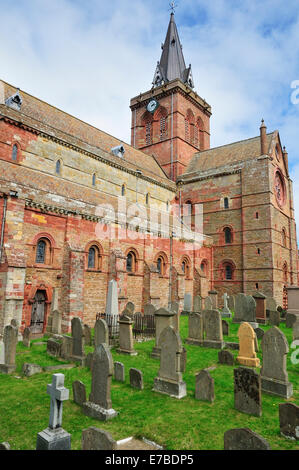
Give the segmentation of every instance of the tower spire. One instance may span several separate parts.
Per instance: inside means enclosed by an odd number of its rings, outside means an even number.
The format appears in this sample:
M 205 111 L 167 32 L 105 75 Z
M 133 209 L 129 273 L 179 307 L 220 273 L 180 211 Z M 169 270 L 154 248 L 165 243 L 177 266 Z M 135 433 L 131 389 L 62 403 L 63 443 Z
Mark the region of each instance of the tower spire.
M 175 79 L 180 79 L 183 83 L 187 84 L 190 88 L 194 88 L 194 85 L 191 68 L 190 64 L 188 68 L 186 66 L 181 44 L 174 16 L 175 5 L 173 1 L 170 5 L 172 12 L 171 10 L 170 20 L 164 44 L 162 46 L 162 52 L 160 60 L 157 65 L 153 81 L 154 87 L 157 87 Z

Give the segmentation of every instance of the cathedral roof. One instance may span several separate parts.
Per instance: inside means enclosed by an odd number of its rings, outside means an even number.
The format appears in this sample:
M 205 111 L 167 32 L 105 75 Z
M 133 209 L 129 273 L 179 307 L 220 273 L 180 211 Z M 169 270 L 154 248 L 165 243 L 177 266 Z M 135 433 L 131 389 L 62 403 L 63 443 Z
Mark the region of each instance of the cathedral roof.
M 194 173 L 203 172 L 226 166 L 231 164 L 256 158 L 261 156 L 261 143 L 260 136 L 217 147 L 200 152 L 194 154 L 183 176 L 189 177 L 188 176 Z M 273 137 L 275 132 L 267 134 L 268 152 L 269 152 Z
M 180 41 L 178 32 L 173 13 L 171 15 L 166 37 L 161 49 L 163 49 L 160 61 L 157 65 L 153 82 L 153 86 L 159 86 L 172 80 L 179 79 L 184 83 L 188 84 L 192 89 L 194 86 L 191 69 L 191 65 L 187 68 L 182 50 L 182 46 Z

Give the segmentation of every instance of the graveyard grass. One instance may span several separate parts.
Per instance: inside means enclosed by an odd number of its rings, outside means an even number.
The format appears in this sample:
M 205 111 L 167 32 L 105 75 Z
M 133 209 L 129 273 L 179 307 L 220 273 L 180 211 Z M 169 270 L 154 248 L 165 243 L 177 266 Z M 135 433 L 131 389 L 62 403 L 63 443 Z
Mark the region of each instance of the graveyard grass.
M 46 352 L 46 345 L 35 345 L 42 340 L 33 341 L 30 348 L 25 348 L 20 342 L 17 347 L 17 371 L 11 375 L 0 374 L 0 442 L 9 442 L 12 450 L 35 450 L 37 434 L 48 426 L 50 405 L 50 398 L 46 392 L 47 384 L 51 382 L 53 373 L 60 372 L 65 375 L 65 385 L 70 391 L 70 399 L 63 404 L 63 428 L 71 434 L 72 450 L 81 450 L 81 432 L 92 425 L 110 432 L 115 440 L 123 439 L 130 436 L 143 437 L 156 442 L 169 450 L 223 450 L 223 433 L 230 428 L 248 427 L 268 440 L 273 450 L 299 450 L 299 443 L 280 436 L 278 404 L 288 401 L 299 404 L 299 365 L 291 364 L 290 357 L 293 351 L 290 347 L 287 366 L 290 380 L 293 384 L 294 392 L 293 397 L 288 400 L 262 393 L 262 417 L 256 417 L 241 413 L 234 409 L 233 372 L 234 366 L 218 365 L 218 350 L 204 348 L 184 343 L 188 330 L 188 318 L 183 316 L 180 327 L 182 340 L 187 350 L 187 366 L 183 378 L 187 385 L 187 396 L 180 400 L 152 391 L 153 383 L 159 368 L 159 360 L 151 359 L 150 355 L 155 340 L 141 343 L 135 342 L 135 348 L 138 352 L 138 356 L 132 357 L 116 353 L 112 348 L 113 360 L 125 363 L 126 383 L 120 383 L 112 379 L 112 407 L 119 412 L 118 417 L 104 423 L 83 415 L 81 408 L 73 402 L 72 383 L 78 379 L 85 384 L 88 398 L 91 387 L 91 373 L 89 369 L 77 367 L 67 370 L 59 370 L 37 374 L 31 377 L 23 377 L 21 370 L 24 362 L 34 363 L 44 366 L 60 364 L 64 361 L 49 357 Z M 202 368 L 217 367 L 209 372 L 215 381 L 215 403 L 210 403 L 194 400 L 195 376 Z M 139 391 L 131 388 L 129 382 L 129 367 L 140 369 L 144 376 L 144 391 Z M 238 341 L 237 334 L 239 326 L 228 320 L 230 328 L 230 336 L 224 338 L 228 341 Z M 281 327 L 290 345 L 292 341 L 291 332 L 282 322 Z M 91 352 L 93 347 L 85 347 L 86 353 Z M 258 356 L 262 360 L 259 340 Z M 232 351 L 236 358 L 238 352 Z

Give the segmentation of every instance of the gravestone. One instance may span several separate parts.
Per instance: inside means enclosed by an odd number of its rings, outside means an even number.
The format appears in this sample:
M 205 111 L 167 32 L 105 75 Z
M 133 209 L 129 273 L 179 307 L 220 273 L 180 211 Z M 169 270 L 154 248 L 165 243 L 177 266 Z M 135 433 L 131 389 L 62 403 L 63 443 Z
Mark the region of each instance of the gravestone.
M 229 351 L 224 349 L 218 352 L 218 360 L 220 364 L 230 365 L 230 366 L 234 365 L 234 355 Z
M 143 375 L 141 371 L 137 369 L 133 368 L 130 368 L 129 372 L 130 382 L 131 387 L 132 387 L 139 390 L 143 390 L 144 386 L 143 381 Z
M 85 367 L 90 368 L 88 369 L 92 370 L 93 364 L 93 353 L 91 352 L 87 354 L 85 361 Z
M 173 326 L 173 320 L 174 312 L 168 310 L 164 308 L 161 308 L 155 311 L 155 325 L 156 329 L 155 340 L 155 345 L 153 348 L 151 355 L 152 358 L 159 358 L 160 356 L 161 349 L 159 345 L 159 337 L 161 333 L 165 328 L 169 326 Z
M 240 293 L 236 296 L 235 303 L 235 315 L 233 319 L 233 323 L 241 323 L 244 321 L 251 324 L 254 329 L 258 327 L 258 323 L 256 321 L 256 303 L 252 296 L 245 295 L 244 293 Z
M 62 347 L 63 337 L 60 335 L 53 334 L 47 341 L 47 354 L 54 357 L 61 357 L 62 351 L 61 353 Z
M 242 365 L 253 367 L 260 367 L 260 361 L 255 352 L 256 348 L 255 340 L 256 338 L 255 332 L 249 323 L 244 322 L 240 326 L 238 331 L 239 345 L 239 353 L 237 357 L 237 362 Z
M 28 363 L 24 363 L 22 367 L 22 374 L 27 377 L 29 377 L 42 372 L 43 370 L 41 366 L 36 364 Z
M 133 333 L 132 330 L 133 321 L 130 317 L 124 316 L 118 321 L 118 322 L 120 326 L 119 331 L 119 347 L 117 351 L 118 353 L 125 354 L 132 356 L 136 356 L 138 354 L 137 353 L 134 349 Z
M 87 429 L 83 430 L 82 435 L 82 450 L 86 450 L 90 451 L 97 450 L 102 450 L 111 451 L 117 449 L 117 443 L 112 437 L 110 433 L 104 430 L 99 429 L 95 427 L 90 427 Z
M 227 321 L 226 320 L 222 320 L 222 326 L 223 336 L 228 336 L 229 334 L 229 325 Z
M 183 373 L 187 372 L 186 371 L 187 359 L 187 351 L 183 346 L 183 348 L 181 356 L 181 370 L 179 370 Z
M 218 349 L 222 349 L 224 346 L 222 327 L 222 320 L 220 312 L 217 310 L 203 310 L 203 316 L 204 332 L 205 334 L 204 339 L 202 342 L 202 346 L 205 347 Z
M 261 379 L 260 375 L 253 370 L 246 367 L 241 367 L 234 369 L 234 408 L 241 412 L 259 417 L 262 415 L 261 402 Z
M 224 435 L 224 450 L 271 450 L 270 446 L 267 440 L 258 434 L 247 428 L 237 428 L 226 431 Z
M 73 339 L 72 337 L 67 335 L 63 335 L 61 340 L 60 357 L 66 360 L 72 360 L 73 343 Z
M 223 297 L 224 305 L 223 309 L 221 311 L 221 316 L 224 318 L 231 318 L 232 316 L 232 312 L 230 310 L 228 306 L 228 294 L 226 293 L 224 293 Z
M 23 345 L 28 348 L 30 348 L 30 340 L 31 332 L 29 327 L 26 327 L 23 332 Z
M 154 383 L 153 391 L 168 395 L 180 399 L 187 395 L 186 388 L 186 383 L 182 381 L 181 364 L 181 357 L 183 350 L 181 338 L 172 326 L 167 326 L 161 333 L 159 339 L 159 345 L 161 349 L 160 358 L 160 368 L 158 372 L 158 376 L 155 378 Z
M 230 294 L 228 298 L 228 307 L 230 311 L 235 311 L 235 296 L 232 294 Z
M 299 317 L 298 320 L 294 323 L 293 328 L 293 341 L 299 340 Z
M 208 292 L 210 298 L 212 302 L 212 309 L 218 309 L 218 292 L 216 290 L 212 290 Z
M 266 316 L 266 296 L 260 292 L 256 292 L 253 296 L 254 299 L 256 303 L 256 318 L 257 322 L 262 324 L 266 324 L 267 321 Z
M 194 298 L 193 303 L 193 313 L 200 313 L 202 309 L 202 297 L 200 295 L 196 295 Z
M 114 376 L 115 380 L 121 382 L 125 382 L 125 368 L 123 363 L 119 362 L 114 362 Z
M 74 381 L 72 385 L 73 392 L 73 396 L 74 402 L 80 406 L 83 406 L 83 402 L 84 404 L 86 401 L 86 388 L 84 384 L 81 381 L 77 380 L 78 381 Z
M 108 289 L 106 302 L 106 306 L 105 313 L 108 315 L 113 315 L 118 316 L 119 313 L 118 298 L 117 282 L 114 280 L 110 280 L 108 284 Z M 134 312 L 134 307 L 133 310 Z
M 54 310 L 52 316 L 52 322 L 51 333 L 56 334 L 61 334 L 62 330 L 61 331 L 62 315 L 58 310 Z
M 69 399 L 69 390 L 64 387 L 64 374 L 54 374 L 52 377 L 52 384 L 47 384 L 47 394 L 51 396 L 49 427 L 37 434 L 37 439 L 36 450 L 71 450 L 71 436 L 62 427 L 63 400 L 64 401 Z
M 289 439 L 295 440 L 299 440 L 299 406 L 293 403 L 280 403 L 279 406 L 279 411 L 280 431 L 283 436 Z
M 188 334 L 188 338 L 184 341 L 188 344 L 199 345 L 201 345 L 204 337 L 203 318 L 202 314 L 196 313 L 192 313 L 189 315 L 188 322 L 189 327 Z
M 269 311 L 269 322 L 268 320 L 269 325 L 274 326 L 280 327 L 280 320 L 281 322 L 280 316 L 280 312 L 276 310 L 277 311 Z
M 129 301 L 126 305 L 125 309 L 127 313 L 125 314 L 131 317 L 134 315 L 135 307 L 134 303 L 130 302 Z
M 288 380 L 288 375 L 286 367 L 287 363 L 287 355 L 289 351 L 288 343 L 286 337 L 280 329 L 274 326 L 265 333 L 261 343 L 263 355 L 263 363 L 261 371 L 261 377 L 262 391 L 268 393 L 280 396 L 288 399 L 292 396 L 293 390 L 293 386 Z
M 145 305 L 144 310 L 144 315 L 154 315 L 156 310 L 155 306 L 154 305 L 149 303 L 150 304 Z
M 195 395 L 195 399 L 203 401 L 213 402 L 215 400 L 214 385 L 214 380 L 206 369 L 201 370 L 196 376 Z
M 292 313 L 287 313 L 286 316 L 285 326 L 288 328 L 293 328 L 294 323 L 298 320 L 297 319 L 299 320 L 299 315 Z
M 80 363 L 80 365 L 84 365 L 85 356 L 84 351 L 84 331 L 82 321 L 79 317 L 74 317 L 71 322 L 71 328 L 73 341 L 72 342 L 72 359 L 75 361 Z
M 264 335 L 264 330 L 261 328 L 257 328 L 254 330 L 256 335 L 257 339 L 261 339 Z
M 3 341 L 4 345 L 4 363 L 0 365 L 0 372 L 7 374 L 9 374 L 15 371 L 16 367 L 15 358 L 16 360 L 16 348 L 18 340 L 18 328 L 12 325 L 7 325 L 4 329 Z
M 181 315 L 189 315 L 192 309 L 192 297 L 191 293 L 185 293 L 184 296 L 184 304 L 183 309 L 181 313 Z
M 209 296 L 205 298 L 204 301 L 204 310 L 212 310 L 213 307 L 212 300 Z
M 92 345 L 92 338 L 91 327 L 86 324 L 84 326 L 84 344 L 90 346 Z
M 94 344 L 96 349 L 100 344 L 109 344 L 109 333 L 108 326 L 105 320 L 101 319 L 97 319 L 95 323 L 94 330 Z
M 294 286 L 288 286 L 287 289 L 287 293 L 288 307 L 287 311 L 288 313 L 299 314 L 299 286 L 298 286 L 292 285 Z
M 119 413 L 112 409 L 111 396 L 111 383 L 113 372 L 113 361 L 111 353 L 107 344 L 103 343 L 96 348 L 94 355 L 92 373 L 91 394 L 90 392 L 89 400 L 83 404 L 83 413 L 87 416 L 103 421 L 111 419 L 117 416 Z

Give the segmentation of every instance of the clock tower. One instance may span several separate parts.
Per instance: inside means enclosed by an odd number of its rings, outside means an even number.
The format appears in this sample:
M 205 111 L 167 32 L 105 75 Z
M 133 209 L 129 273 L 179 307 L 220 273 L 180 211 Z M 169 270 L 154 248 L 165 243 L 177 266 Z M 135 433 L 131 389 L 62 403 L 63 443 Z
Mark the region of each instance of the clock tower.
M 166 39 L 162 47 L 161 59 L 157 64 L 151 90 L 141 94 L 131 100 L 130 106 L 132 113 L 131 145 L 155 157 L 169 178 L 175 181 L 179 175 L 183 174 L 194 153 L 205 150 L 210 149 L 210 124 L 211 106 L 195 92 L 191 66 L 186 67 L 183 53 L 173 13 L 171 13 Z

